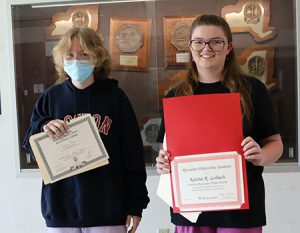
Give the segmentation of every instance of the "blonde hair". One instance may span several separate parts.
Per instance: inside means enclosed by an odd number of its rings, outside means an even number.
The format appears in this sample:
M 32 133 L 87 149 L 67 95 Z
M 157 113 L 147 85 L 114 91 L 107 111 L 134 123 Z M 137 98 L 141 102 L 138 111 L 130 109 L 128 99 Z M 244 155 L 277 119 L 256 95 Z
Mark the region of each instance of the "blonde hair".
M 88 54 L 91 59 L 91 63 L 95 66 L 94 71 L 95 79 L 103 78 L 103 73 L 105 76 L 109 76 L 111 69 L 111 60 L 110 56 L 108 52 L 103 45 L 103 41 L 96 31 L 90 28 L 86 27 L 82 27 L 80 28 L 72 28 L 67 31 L 63 36 L 57 45 L 54 47 L 52 52 L 54 65 L 59 77 L 62 78 L 68 78 L 68 75 L 64 71 L 64 63 L 63 58 L 69 51 L 72 45 L 72 39 L 76 36 L 79 40 L 82 48 L 86 54 Z
M 237 62 L 235 53 L 233 47 L 225 60 L 222 83 L 232 92 L 240 93 L 241 109 L 242 109 L 243 117 L 244 115 L 248 121 L 251 117 L 251 111 L 253 107 L 250 97 L 250 85 L 244 77 Z M 193 95 L 193 91 L 197 87 L 198 83 L 198 73 L 197 68 L 195 63 L 192 59 L 191 52 L 188 64 L 188 70 L 186 78 L 175 88 L 175 96 L 188 95 Z M 228 42 L 232 42 L 232 34 L 229 26 L 225 19 L 219 16 L 213 15 L 203 15 L 199 16 L 193 21 L 190 32 L 190 39 L 195 28 L 202 25 L 211 25 L 221 27 L 225 34 L 227 38 Z

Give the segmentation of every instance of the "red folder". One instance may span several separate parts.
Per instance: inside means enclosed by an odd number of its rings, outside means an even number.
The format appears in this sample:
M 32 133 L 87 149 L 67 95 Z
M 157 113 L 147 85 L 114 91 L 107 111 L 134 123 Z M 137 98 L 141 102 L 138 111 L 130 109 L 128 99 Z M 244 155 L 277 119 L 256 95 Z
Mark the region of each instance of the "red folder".
M 219 152 L 236 151 L 242 156 L 243 177 L 244 185 L 245 203 L 240 209 L 248 209 L 249 207 L 246 169 L 246 165 L 241 144 L 243 139 L 242 122 L 242 118 L 240 104 L 240 95 L 237 93 L 228 93 L 224 94 L 211 94 L 187 96 L 168 98 L 163 99 L 164 119 L 166 135 L 167 148 L 171 155 L 170 161 L 176 156 L 211 153 Z M 172 211 L 176 212 L 176 209 Z

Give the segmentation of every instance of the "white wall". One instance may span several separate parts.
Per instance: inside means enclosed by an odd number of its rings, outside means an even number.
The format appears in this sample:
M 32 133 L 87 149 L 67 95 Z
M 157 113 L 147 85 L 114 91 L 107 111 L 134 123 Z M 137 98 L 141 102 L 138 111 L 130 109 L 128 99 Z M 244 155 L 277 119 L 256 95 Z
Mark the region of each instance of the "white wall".
M 265 173 L 264 177 L 266 185 L 266 197 L 267 225 L 264 229 L 263 233 L 300 233 L 300 173 L 288 173 Z M 156 189 L 159 177 L 153 175 L 148 177 L 147 186 L 149 190 L 151 201 L 147 210 L 145 211 L 142 222 L 139 229 L 141 233 L 156 233 L 156 228 L 162 228 L 166 227 L 171 229 L 175 229 L 169 222 L 169 209 L 155 194 Z
M 41 233 L 46 232 L 44 226 L 43 220 L 40 213 L 40 189 L 41 181 L 39 177 L 36 173 L 24 174 L 19 174 L 16 158 L 18 153 L 17 138 L 17 121 L 14 92 L 13 69 L 13 59 L 11 29 L 10 7 L 11 3 L 27 3 L 30 1 L 20 0 L 2 0 L 0 3 L 0 64 L 1 70 L 0 81 L 2 108 L 2 114 L 0 118 L 0 183 L 1 187 L 0 192 L 0 233 Z M 300 225 L 300 173 L 295 172 L 291 173 L 281 172 L 283 173 L 267 173 L 264 175 L 266 183 L 266 197 L 268 224 L 264 231 L 266 233 L 299 233 Z M 169 222 L 169 209 L 155 194 L 158 178 L 153 171 L 150 171 L 147 183 L 151 200 L 149 207 L 144 214 L 143 220 L 139 229 L 139 233 L 155 233 L 157 227 L 174 229 Z M 35 3 L 39 0 L 33 0 Z
M 264 175 L 266 186 L 266 199 L 267 217 L 268 225 L 265 229 L 264 233 L 293 233 L 300 232 L 300 201 L 299 197 L 300 191 L 300 172 L 296 173 L 268 173 Z

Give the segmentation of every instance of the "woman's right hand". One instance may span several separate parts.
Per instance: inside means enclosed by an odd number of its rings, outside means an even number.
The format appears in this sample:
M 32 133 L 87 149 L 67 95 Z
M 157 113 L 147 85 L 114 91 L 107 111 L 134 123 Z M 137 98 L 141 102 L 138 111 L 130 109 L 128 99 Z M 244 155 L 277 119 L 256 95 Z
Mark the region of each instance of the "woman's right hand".
M 170 172 L 170 163 L 168 158 L 170 157 L 170 153 L 169 152 L 164 150 L 165 149 L 160 149 L 157 157 L 156 158 L 156 168 L 158 173 L 161 174 L 165 174 Z
M 68 132 L 68 127 L 65 121 L 58 119 L 54 119 L 56 120 L 52 120 L 43 126 L 43 131 L 47 133 L 49 137 L 50 137 L 53 139 L 58 139 L 63 136 Z

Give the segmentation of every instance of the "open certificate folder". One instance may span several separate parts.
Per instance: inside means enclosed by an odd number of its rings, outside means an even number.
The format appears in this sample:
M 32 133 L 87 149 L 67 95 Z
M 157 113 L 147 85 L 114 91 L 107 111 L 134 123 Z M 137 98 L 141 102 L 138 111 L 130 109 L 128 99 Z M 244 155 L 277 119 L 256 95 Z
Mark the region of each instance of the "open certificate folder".
M 101 139 L 94 119 L 89 113 L 85 115 L 71 120 L 68 124 L 69 132 L 63 137 L 56 140 L 52 139 L 44 132 L 30 136 L 30 144 L 39 167 L 43 179 L 45 184 L 53 183 L 59 180 L 79 174 L 108 164 L 108 159 L 109 157 Z
M 240 95 L 235 93 L 227 93 L 225 94 L 212 94 L 177 97 L 163 99 L 165 130 L 166 128 L 166 139 L 168 151 L 171 153 L 171 184 L 173 208 L 174 212 L 195 212 L 227 210 L 238 209 L 249 209 L 247 181 L 246 172 L 246 166 L 241 145 L 243 139 L 242 126 L 242 117 L 240 107 Z

